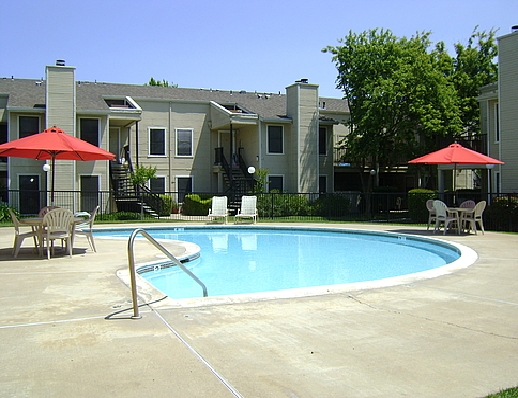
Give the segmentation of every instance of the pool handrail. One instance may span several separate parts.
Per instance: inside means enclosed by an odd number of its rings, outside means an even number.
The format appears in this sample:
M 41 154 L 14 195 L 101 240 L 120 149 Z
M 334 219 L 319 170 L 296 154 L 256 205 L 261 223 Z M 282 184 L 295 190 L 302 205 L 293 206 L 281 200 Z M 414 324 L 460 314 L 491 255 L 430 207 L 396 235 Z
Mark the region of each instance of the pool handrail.
M 139 233 L 151 242 L 154 246 L 165 254 L 174 264 L 178 266 L 196 282 L 202 287 L 203 297 L 208 297 L 207 287 L 199 280 L 197 276 L 187 269 L 185 267 L 180 261 L 148 233 L 147 231 L 142 228 L 136 228 L 128 239 L 128 262 L 131 282 L 133 309 L 134 314 L 131 319 L 140 319 L 140 317 L 137 295 L 136 275 L 134 251 L 134 240 Z

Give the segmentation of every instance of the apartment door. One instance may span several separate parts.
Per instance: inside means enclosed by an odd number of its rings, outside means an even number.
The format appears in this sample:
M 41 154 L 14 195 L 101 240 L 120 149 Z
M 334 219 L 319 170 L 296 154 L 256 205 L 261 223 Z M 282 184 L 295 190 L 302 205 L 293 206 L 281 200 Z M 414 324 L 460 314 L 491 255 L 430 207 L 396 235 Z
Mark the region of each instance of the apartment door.
M 99 203 L 99 176 L 93 175 L 84 175 L 80 177 L 80 190 L 81 194 L 80 207 L 80 211 L 91 212 Z
M 119 127 L 110 127 L 109 130 L 109 151 L 114 154 L 116 155 L 118 161 L 120 161 L 121 157 L 123 157 L 122 151 L 121 131 Z
M 19 207 L 20 214 L 38 214 L 41 208 L 40 191 L 40 176 L 35 174 L 36 175 L 19 175 Z

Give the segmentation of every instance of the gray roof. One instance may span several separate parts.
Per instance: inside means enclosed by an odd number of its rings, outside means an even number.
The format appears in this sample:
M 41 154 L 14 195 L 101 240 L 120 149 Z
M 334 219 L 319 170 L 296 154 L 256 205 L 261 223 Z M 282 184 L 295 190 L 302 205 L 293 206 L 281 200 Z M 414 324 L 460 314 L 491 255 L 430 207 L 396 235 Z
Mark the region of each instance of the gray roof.
M 77 81 L 76 86 L 76 105 L 78 111 L 110 111 L 104 99 L 110 97 L 131 97 L 138 103 L 139 99 L 147 99 L 179 101 L 195 101 L 206 102 L 213 101 L 220 104 L 237 104 L 241 107 L 264 118 L 271 118 L 286 117 L 286 95 L 278 93 L 231 91 L 166 87 L 159 87 L 136 85 Z M 12 107 L 33 108 L 37 109 L 43 107 L 45 103 L 45 81 L 28 79 L 13 79 L 5 78 L 0 80 L 0 95 L 9 94 L 8 106 Z M 347 102 L 341 99 L 327 98 L 320 98 L 326 104 L 325 108 L 327 112 L 334 112 L 343 113 L 348 112 Z

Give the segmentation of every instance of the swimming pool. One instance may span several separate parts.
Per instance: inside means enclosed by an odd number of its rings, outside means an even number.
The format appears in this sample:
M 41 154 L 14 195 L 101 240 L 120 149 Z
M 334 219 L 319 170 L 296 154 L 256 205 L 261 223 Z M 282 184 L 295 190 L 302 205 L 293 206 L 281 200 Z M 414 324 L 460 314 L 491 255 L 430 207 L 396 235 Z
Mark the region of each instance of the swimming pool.
M 436 270 L 459 261 L 461 252 L 460 248 L 447 242 L 414 236 L 391 233 L 324 228 L 265 227 L 245 226 L 237 227 L 225 226 L 209 227 L 155 228 L 146 229 L 155 239 L 188 241 L 197 244 L 201 249 L 199 258 L 184 264 L 207 286 L 209 296 L 223 296 L 285 291 L 296 289 L 305 289 L 324 286 L 328 292 L 334 286 L 384 280 L 405 275 L 415 275 Z M 179 299 L 201 297 L 201 288 L 191 278 L 176 267 L 146 267 L 146 271 L 140 275 L 170 298 Z M 95 236 L 128 237 L 133 230 L 118 230 L 96 231 Z

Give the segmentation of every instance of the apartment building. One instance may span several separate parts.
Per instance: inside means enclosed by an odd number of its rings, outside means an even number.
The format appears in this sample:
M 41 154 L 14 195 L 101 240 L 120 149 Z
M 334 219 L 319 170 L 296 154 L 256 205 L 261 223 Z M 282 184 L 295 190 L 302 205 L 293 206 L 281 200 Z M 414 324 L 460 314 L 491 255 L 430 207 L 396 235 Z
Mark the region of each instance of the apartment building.
M 13 77 L 0 77 L 0 143 L 40 132 L 54 125 L 73 135 L 112 152 L 117 156 L 118 163 L 132 168 L 152 166 L 157 168 L 156 178 L 148 183 L 152 192 L 176 192 L 180 201 L 186 192 L 225 193 L 232 189 L 232 173 L 240 172 L 246 180 L 249 167 L 267 170 L 267 189 L 291 192 L 334 192 L 334 164 L 333 153 L 335 138 L 347 135 L 344 123 L 349 116 L 346 100 L 319 97 L 318 85 L 303 79 L 292 82 L 284 92 L 272 93 L 209 89 L 193 89 L 81 81 L 75 81 L 75 68 L 60 61 L 45 68 L 45 79 L 17 79 Z M 44 205 L 47 198 L 30 193 L 48 190 L 50 181 L 42 167 L 44 162 L 28 159 L 4 158 L 0 164 L 0 183 L 5 189 L 20 191 L 18 206 L 23 213 Z M 112 190 L 112 165 L 105 161 L 85 162 L 59 161 L 56 170 L 55 191 L 77 191 L 91 196 L 92 192 Z M 101 203 L 106 208 L 110 203 Z
M 478 99 L 480 104 L 482 133 L 486 135 L 487 139 L 488 155 L 504 161 L 505 165 L 497 165 L 487 171 L 490 183 L 489 192 L 494 193 L 509 193 L 518 192 L 518 160 L 515 155 L 518 151 L 518 26 L 514 26 L 512 32 L 498 38 L 498 49 L 499 77 L 498 82 L 481 88 Z

